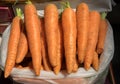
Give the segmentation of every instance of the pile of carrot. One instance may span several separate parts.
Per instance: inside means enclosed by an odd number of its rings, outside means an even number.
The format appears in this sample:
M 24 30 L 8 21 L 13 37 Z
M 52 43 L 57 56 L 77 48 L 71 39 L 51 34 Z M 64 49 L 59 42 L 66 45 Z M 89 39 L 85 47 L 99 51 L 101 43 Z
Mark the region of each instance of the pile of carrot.
M 63 2 L 62 4 L 63 8 L 61 14 L 58 13 L 58 9 L 56 5 L 54 4 L 48 4 L 45 6 L 44 13 L 44 17 L 38 16 L 36 7 L 35 6 L 32 2 L 28 1 L 24 8 L 24 23 L 22 18 L 21 17 L 21 10 L 17 8 L 17 16 L 13 19 L 11 27 L 8 45 L 7 56 L 5 66 L 5 72 L 4 77 L 7 78 L 10 74 L 12 70 L 13 66 L 14 67 L 21 69 L 29 69 L 33 70 L 36 76 L 40 76 L 40 70 L 51 71 L 55 71 L 53 72 L 57 75 L 62 70 L 66 70 L 67 73 L 76 73 L 79 67 L 84 67 L 86 71 L 87 70 L 89 70 L 91 66 L 92 67 L 97 71 L 99 70 L 99 64 L 100 54 L 102 54 L 104 50 L 104 44 L 107 31 L 107 22 L 105 18 L 107 13 L 102 13 L 101 15 L 98 11 L 94 10 L 91 11 L 86 3 L 81 3 L 76 7 L 76 11 L 73 10 L 70 6 L 69 2 Z

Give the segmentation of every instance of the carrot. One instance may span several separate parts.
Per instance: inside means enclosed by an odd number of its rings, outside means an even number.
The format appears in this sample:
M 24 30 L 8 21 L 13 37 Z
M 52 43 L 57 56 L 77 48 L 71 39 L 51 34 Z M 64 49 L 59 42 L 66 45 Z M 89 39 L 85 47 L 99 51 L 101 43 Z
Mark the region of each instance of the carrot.
M 78 60 L 77 55 L 74 57 L 74 61 L 73 70 L 71 71 L 76 72 L 77 72 L 79 66 L 78 62 L 77 58 Z M 76 46 L 76 52 L 77 54 L 77 49 L 78 50 Z M 76 16 L 76 11 L 75 14 Z M 76 45 L 77 47 L 77 42 Z
M 42 64 L 41 66 L 41 70 L 44 70 L 44 68 Z
M 88 35 L 89 21 L 89 9 L 87 4 L 86 3 L 82 3 L 78 5 L 76 11 L 77 25 L 77 40 L 78 54 L 78 61 L 79 63 L 83 63 L 84 61 L 86 51 L 87 43 Z
M 20 34 L 21 22 L 21 13 L 20 15 L 21 11 L 21 10 L 17 8 L 16 10 L 17 12 L 17 16 L 15 17 L 14 18 L 12 21 L 10 33 L 8 44 L 7 52 L 7 56 L 5 65 L 4 76 L 6 78 L 10 75 L 10 71 L 11 73 L 13 66 L 14 68 L 16 56 L 17 52 L 17 48 L 19 41 Z
M 25 19 L 24 17 L 26 29 L 28 41 L 28 44 L 29 46 L 32 59 L 33 67 L 36 75 L 38 76 L 40 74 L 41 62 L 42 57 L 41 56 L 41 43 L 40 30 L 41 32 L 40 28 L 41 30 L 40 26 L 41 28 L 40 24 L 41 26 L 39 19 L 38 14 L 37 16 L 37 11 L 34 5 L 35 4 L 32 4 L 29 0 L 25 6 L 24 11 L 24 15 Z
M 72 7 L 71 9 L 68 2 L 66 2 L 67 8 L 65 8 L 62 14 L 62 22 L 63 34 L 64 44 L 65 56 L 66 64 L 67 72 L 70 73 L 71 73 L 73 69 L 74 61 L 76 59 L 74 59 L 76 56 L 76 38 L 77 34 L 76 23 L 76 18 L 75 13 L 72 9 Z
M 92 63 L 94 52 L 95 51 L 98 39 L 99 26 L 100 22 L 100 16 L 99 12 L 95 11 L 91 11 L 90 14 L 90 21 L 89 19 L 90 25 L 88 35 L 88 42 L 86 54 L 85 59 L 84 66 L 87 71 L 90 67 L 90 66 Z
M 62 35 L 63 31 L 62 33 L 62 27 L 61 20 L 59 20 L 59 21 L 58 25 L 59 23 L 58 30 L 58 38 L 57 36 L 58 40 L 58 44 L 57 55 L 57 67 L 56 65 L 53 69 L 55 74 L 58 74 L 60 72 L 62 64 L 63 54 L 63 33 Z
M 53 4 L 50 4 L 46 5 L 46 6 L 44 10 L 44 15 L 45 29 L 46 38 L 47 40 L 48 54 L 51 66 L 53 67 L 57 66 L 57 48 L 58 44 L 57 40 L 58 42 L 57 36 L 58 38 L 57 34 L 58 30 L 58 11 L 57 7 Z
M 41 53 L 43 61 L 43 66 L 46 71 L 48 71 L 52 70 L 52 68 L 49 62 L 47 50 L 47 46 L 45 33 L 44 20 L 44 18 L 40 18 L 41 24 L 41 46 L 42 50 L 41 48 Z
M 16 65 L 15 67 L 19 69 L 23 69 L 23 66 L 21 65 Z
M 105 18 L 107 14 L 106 13 L 102 13 L 102 17 L 100 22 L 100 26 L 98 39 L 97 48 L 97 53 L 100 54 L 104 51 L 104 44 L 107 31 L 108 27 L 108 26 L 107 22 Z
M 77 72 L 79 65 L 78 67 L 78 62 L 76 58 L 75 59 L 73 67 L 73 71 L 72 69 L 73 72 Z
M 18 47 L 16 61 L 16 63 L 18 63 L 22 62 L 28 51 L 28 47 L 27 38 L 24 31 L 24 28 L 21 29 L 21 30 L 19 42 Z M 23 25 L 23 24 L 22 23 L 22 25 Z
M 99 70 L 99 60 L 97 52 L 94 52 L 92 64 L 94 69 L 97 71 Z

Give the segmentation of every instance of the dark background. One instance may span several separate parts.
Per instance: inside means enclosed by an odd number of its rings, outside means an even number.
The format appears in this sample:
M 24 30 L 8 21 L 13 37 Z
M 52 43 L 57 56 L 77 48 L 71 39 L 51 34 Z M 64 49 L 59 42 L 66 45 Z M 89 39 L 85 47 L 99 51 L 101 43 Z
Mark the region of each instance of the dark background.
M 111 63 L 112 65 L 113 73 L 115 81 L 116 84 L 120 84 L 120 0 L 113 0 L 116 2 L 116 6 L 114 6 L 112 12 L 108 13 L 107 19 L 108 19 L 112 26 L 113 30 L 114 37 L 114 41 L 115 49 L 114 56 Z

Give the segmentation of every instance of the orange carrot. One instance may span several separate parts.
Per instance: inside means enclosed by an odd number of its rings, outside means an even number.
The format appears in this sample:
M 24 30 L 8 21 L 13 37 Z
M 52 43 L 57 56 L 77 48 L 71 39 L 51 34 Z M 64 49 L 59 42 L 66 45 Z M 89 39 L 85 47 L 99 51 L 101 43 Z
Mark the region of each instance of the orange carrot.
M 100 16 L 99 12 L 95 11 L 91 11 L 90 14 L 90 21 L 89 19 L 90 25 L 88 35 L 88 42 L 86 54 L 85 59 L 84 66 L 87 71 L 90 67 L 90 66 L 92 63 L 94 52 L 95 51 L 98 39 L 99 26 L 100 22 Z
M 74 65 L 73 65 L 73 70 L 72 70 L 73 72 L 77 72 L 78 68 L 79 67 L 78 60 L 77 60 L 77 55 L 74 57 Z M 77 53 L 77 51 L 78 50 L 77 47 L 76 47 L 76 53 Z M 75 12 L 75 15 L 76 15 L 76 12 Z M 78 46 L 76 45 L 76 46 Z M 76 44 L 77 44 L 77 43 Z
M 58 34 L 58 38 L 57 36 L 58 40 L 58 44 L 57 55 L 57 67 L 56 65 L 53 69 L 55 74 L 58 74 L 60 72 L 62 64 L 63 52 L 63 40 L 62 27 L 61 21 L 59 21 Z
M 44 20 L 44 18 L 40 18 L 41 24 L 41 48 L 42 46 L 41 53 L 43 61 L 43 66 L 46 71 L 48 71 L 52 70 L 51 66 L 49 62 L 47 50 L 47 46 L 45 33 Z
M 78 62 L 76 58 L 75 59 L 73 67 L 73 71 L 72 69 L 73 72 L 77 72 L 79 65 L 78 67 Z
M 97 71 L 99 70 L 99 60 L 97 52 L 94 52 L 92 64 L 94 69 Z
M 76 18 L 75 13 L 72 9 L 71 7 L 70 9 L 69 3 L 67 4 L 66 2 L 67 8 L 65 8 L 62 14 L 62 19 L 63 33 L 64 44 L 65 56 L 66 64 L 67 72 L 70 73 L 72 72 L 74 63 L 74 59 L 76 56 L 76 38 L 77 34 L 76 23 Z
M 20 9 L 16 9 L 17 11 L 17 16 L 15 17 L 14 18 L 11 25 L 10 35 L 9 38 L 7 52 L 7 56 L 5 65 L 4 76 L 6 78 L 9 76 L 11 71 L 15 64 L 15 61 L 17 52 L 17 48 L 19 41 L 20 34 L 21 22 L 21 18 L 19 13 L 22 11 Z
M 49 58 L 51 66 L 53 67 L 57 66 L 57 48 L 58 44 L 57 40 L 58 42 L 57 36 L 58 38 L 57 34 L 58 30 L 58 11 L 57 7 L 53 4 L 49 4 L 45 7 L 44 11 L 44 15 L 45 27 L 45 32 L 47 41 L 48 53 Z
M 82 3 L 78 5 L 76 11 L 77 25 L 77 40 L 78 54 L 78 61 L 79 63 L 83 63 L 84 61 L 86 51 L 87 45 L 88 34 L 89 22 L 89 9 L 87 4 L 86 3 Z
M 100 54 L 104 51 L 104 44 L 107 31 L 108 27 L 107 20 L 106 22 L 105 16 L 106 18 L 106 13 L 102 13 L 102 17 L 100 22 L 100 26 L 98 39 L 97 48 L 97 53 Z
M 27 38 L 24 31 L 24 26 L 21 30 L 21 32 L 18 46 L 17 55 L 16 59 L 16 63 L 18 63 L 22 62 L 28 51 L 28 47 Z M 23 25 L 23 24 L 22 23 L 22 25 Z
M 24 17 L 26 29 L 28 40 L 28 44 L 29 46 L 32 59 L 33 67 L 36 75 L 38 76 L 40 74 L 41 62 L 42 57 L 41 56 L 41 44 L 40 29 L 41 29 L 40 26 L 41 28 L 40 24 L 41 26 L 39 19 L 38 14 L 37 16 L 37 11 L 34 5 L 35 4 L 32 4 L 29 0 L 25 6 L 24 11 L 24 15 L 25 19 Z
M 42 64 L 41 66 L 41 70 L 44 70 L 44 68 Z

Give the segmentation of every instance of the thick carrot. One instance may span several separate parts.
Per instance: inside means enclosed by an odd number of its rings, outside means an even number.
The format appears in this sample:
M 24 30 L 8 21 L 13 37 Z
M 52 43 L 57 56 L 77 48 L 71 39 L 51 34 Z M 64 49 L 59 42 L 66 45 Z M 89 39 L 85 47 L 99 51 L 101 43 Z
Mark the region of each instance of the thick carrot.
M 21 17 L 19 16 L 20 10 L 21 9 L 16 9 L 17 11 L 17 16 L 15 17 L 14 18 L 12 21 L 10 33 L 8 44 L 7 52 L 7 56 L 5 65 L 4 76 L 6 78 L 9 76 L 11 71 L 15 64 L 15 61 L 17 52 L 17 48 L 19 41 L 20 34 L 21 22 Z
M 44 18 L 40 18 L 41 24 L 41 49 L 42 47 L 41 52 L 43 64 L 44 69 L 47 71 L 53 70 L 52 69 L 52 68 L 49 61 L 48 57 L 47 46 L 45 33 L 44 20 Z
M 89 22 L 89 9 L 87 4 L 86 3 L 82 3 L 78 5 L 76 11 L 77 25 L 77 40 L 78 54 L 78 61 L 79 63 L 83 63 L 84 61 L 86 51 L 87 45 L 88 34 Z
M 24 15 L 25 19 L 24 17 L 26 29 L 28 41 L 28 44 L 29 46 L 32 59 L 33 67 L 36 75 L 38 76 L 40 74 L 41 62 L 42 57 L 41 56 L 41 44 L 40 29 L 41 29 L 40 26 L 41 28 L 40 24 L 41 26 L 39 19 L 38 14 L 37 16 L 37 11 L 34 5 L 35 4 L 32 4 L 29 0 L 28 2 L 25 6 L 24 11 Z
M 99 60 L 97 52 L 94 52 L 92 64 L 94 69 L 97 71 L 99 70 Z
M 99 26 L 100 22 L 100 16 L 99 12 L 95 11 L 91 11 L 90 14 L 89 18 L 90 17 L 89 23 L 90 21 L 90 24 L 88 34 L 88 41 L 86 54 L 85 59 L 84 66 L 87 71 L 90 67 L 90 66 L 92 63 L 94 52 L 95 51 L 98 39 Z
M 74 59 L 76 56 L 76 38 L 77 34 L 76 23 L 76 18 L 75 13 L 72 9 L 72 8 L 69 7 L 69 4 L 68 7 L 64 9 L 63 13 L 62 14 L 62 22 L 63 34 L 64 44 L 65 56 L 66 64 L 67 72 L 70 73 L 72 72 L 74 63 Z
M 18 46 L 17 55 L 16 59 L 16 63 L 18 63 L 22 62 L 28 51 L 28 45 L 27 38 L 25 34 L 24 28 L 24 24 L 21 25 L 23 25 L 23 29 L 22 27 L 21 32 Z
M 53 69 L 55 74 L 58 74 L 60 72 L 62 64 L 63 54 L 63 36 L 62 27 L 61 20 L 59 21 L 58 32 L 58 38 L 57 36 L 58 40 L 58 44 L 57 55 L 57 67 L 56 65 Z
M 106 13 L 102 13 L 102 17 L 100 22 L 100 26 L 98 38 L 97 49 L 97 53 L 100 54 L 104 51 L 104 44 L 105 40 L 108 27 L 108 26 L 107 22 L 105 18 L 107 14 Z
M 53 67 L 57 66 L 57 48 L 58 44 L 57 40 L 58 42 L 57 36 L 58 38 L 57 34 L 58 30 L 58 11 L 57 7 L 53 4 L 49 4 L 45 7 L 44 11 L 44 15 L 45 27 L 45 32 L 47 41 L 48 53 L 49 58 L 51 66 Z

